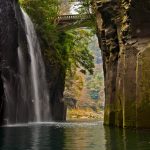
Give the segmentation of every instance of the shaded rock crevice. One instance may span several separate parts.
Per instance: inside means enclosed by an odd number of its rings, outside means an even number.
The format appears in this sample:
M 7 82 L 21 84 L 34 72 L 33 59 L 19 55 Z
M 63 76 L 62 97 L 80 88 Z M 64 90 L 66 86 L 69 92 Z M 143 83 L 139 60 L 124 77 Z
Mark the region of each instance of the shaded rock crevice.
M 45 60 L 48 60 L 45 62 L 46 66 L 46 73 L 48 85 L 49 92 L 50 96 L 50 100 L 51 114 L 52 120 L 57 121 L 65 121 L 66 119 L 66 106 L 63 100 L 63 95 L 65 84 L 65 71 L 62 66 L 58 63 L 53 63 L 49 62 L 49 60 L 45 58 Z M 55 49 L 53 48 L 50 49 L 54 51 L 51 53 L 55 53 Z
M 4 106 L 6 105 L 6 101 L 5 100 L 3 100 L 7 98 L 3 96 L 5 95 L 4 91 L 5 86 L 2 82 L 6 79 L 11 82 L 13 80 L 14 82 L 17 77 L 15 76 L 17 73 L 17 69 L 18 69 L 16 65 L 17 63 L 17 59 L 13 59 L 13 58 L 17 58 L 17 52 L 16 50 L 18 46 L 18 30 L 17 26 L 18 26 L 17 22 L 15 18 L 14 5 L 15 1 L 2 0 L 0 3 L 0 25 L 0 43 L 1 61 L 1 93 L 1 110 L 2 110 L 0 115 L 1 119 L 1 123 L 5 121 L 4 118 L 6 118 L 2 115 L 4 115 Z M 15 83 L 14 84 L 15 86 Z

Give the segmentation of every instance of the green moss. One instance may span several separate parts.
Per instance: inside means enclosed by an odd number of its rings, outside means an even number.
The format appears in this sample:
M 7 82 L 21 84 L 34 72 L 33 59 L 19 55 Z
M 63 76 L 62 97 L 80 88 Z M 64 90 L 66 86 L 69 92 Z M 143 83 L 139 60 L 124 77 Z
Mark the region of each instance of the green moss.
M 149 128 L 150 126 L 150 116 L 149 118 L 150 110 L 150 68 L 149 70 L 150 62 L 150 48 L 148 48 L 141 52 L 138 58 L 137 77 L 137 110 L 137 127 L 142 128 Z

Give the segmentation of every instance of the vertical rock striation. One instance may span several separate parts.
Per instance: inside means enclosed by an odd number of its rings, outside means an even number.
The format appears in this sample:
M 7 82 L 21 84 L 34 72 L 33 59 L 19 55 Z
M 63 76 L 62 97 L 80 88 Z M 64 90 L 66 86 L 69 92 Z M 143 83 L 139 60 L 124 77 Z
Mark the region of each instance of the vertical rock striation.
M 96 1 L 96 9 L 97 33 L 99 40 L 99 44 L 102 51 L 103 60 L 104 64 L 105 88 L 106 97 L 105 108 L 104 124 L 123 127 L 129 127 L 150 128 L 150 117 L 148 117 L 150 113 L 150 71 L 149 67 L 150 63 L 150 21 L 149 17 L 150 13 L 150 2 L 144 2 L 141 0 L 111 0 L 113 1 L 100 2 Z
M 5 117 L 3 116 L 4 114 L 4 110 L 6 103 L 5 99 L 7 98 L 3 96 L 6 95 L 3 93 L 5 87 L 3 83 L 4 78 L 8 80 L 6 81 L 13 82 L 14 88 L 10 91 L 11 93 L 9 94 L 15 93 L 12 91 L 17 89 L 15 87 L 16 83 L 15 82 L 17 77 L 16 74 L 18 68 L 17 67 L 17 50 L 16 52 L 18 45 L 18 30 L 17 26 L 18 26 L 14 10 L 14 5 L 15 1 L 5 0 L 1 0 L 0 3 L 0 44 L 1 62 L 1 87 L 2 91 L 1 96 L 1 111 L 0 113 L 1 123 L 8 120 L 4 120 Z M 9 111 L 12 115 L 12 116 L 14 115 L 11 111 Z M 14 119 L 13 116 L 11 121 L 15 120 Z M 14 104 L 12 105 L 15 105 L 15 101 L 14 99 Z M 13 59 L 14 58 L 16 59 Z
M 48 85 L 50 97 L 50 104 L 51 108 L 52 120 L 57 121 L 65 121 L 66 119 L 66 107 L 63 100 L 63 95 L 65 84 L 65 71 L 60 64 L 54 61 L 52 62 L 49 61 L 48 58 L 45 58 L 46 69 L 46 73 Z M 51 52 L 53 56 L 54 54 L 55 56 L 56 52 L 55 48 L 51 47 Z

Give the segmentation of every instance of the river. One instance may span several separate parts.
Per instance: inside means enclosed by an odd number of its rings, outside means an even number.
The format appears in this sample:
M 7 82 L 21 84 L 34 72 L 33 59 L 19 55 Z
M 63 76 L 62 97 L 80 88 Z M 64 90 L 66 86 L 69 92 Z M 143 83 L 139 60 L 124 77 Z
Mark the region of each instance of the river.
M 150 150 L 150 130 L 123 129 L 116 128 L 104 127 L 102 122 L 77 122 L 57 123 L 53 122 L 47 123 L 35 123 L 16 125 L 10 125 L 6 127 L 0 127 L 0 150 Z

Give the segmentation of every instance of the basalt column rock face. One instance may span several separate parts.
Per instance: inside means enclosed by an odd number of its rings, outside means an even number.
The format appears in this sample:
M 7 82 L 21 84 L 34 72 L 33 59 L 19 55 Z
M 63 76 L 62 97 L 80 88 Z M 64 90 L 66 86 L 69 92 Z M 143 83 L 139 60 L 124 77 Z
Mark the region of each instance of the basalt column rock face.
M 150 73 L 149 69 L 150 61 L 150 21 L 149 17 L 150 13 L 150 2 L 144 2 L 141 0 L 117 0 L 115 1 L 110 1 L 102 3 L 97 3 L 97 11 L 96 15 L 97 21 L 98 36 L 101 50 L 102 50 L 104 64 L 105 86 L 106 99 L 105 108 L 105 115 L 104 124 L 125 127 L 137 127 L 150 128 L 150 116 L 149 118 L 150 110 L 150 81 Z
M 45 58 L 46 70 L 46 74 L 47 78 L 48 86 L 50 97 L 51 114 L 52 120 L 57 121 L 65 121 L 66 119 L 66 105 L 64 103 L 63 99 L 63 95 L 65 84 L 65 72 L 60 64 L 53 62 L 54 63 L 47 61 L 49 60 Z M 51 52 L 54 56 L 55 54 L 55 49 L 53 48 L 51 48 Z
M 106 3 L 105 4 L 98 6 L 97 19 L 98 29 L 98 33 L 97 33 L 99 40 L 100 47 L 102 51 L 104 69 L 105 87 L 105 99 L 106 99 L 105 103 L 105 107 L 104 120 L 105 124 L 113 125 L 114 124 L 115 116 L 115 109 L 116 85 L 116 80 L 118 65 L 118 58 L 120 49 L 119 44 L 119 42 L 117 34 L 117 26 L 115 22 L 116 21 L 111 18 L 114 18 L 116 13 L 117 13 L 113 7 L 114 7 L 116 3 Z
M 133 1 L 136 7 L 136 9 L 134 13 L 132 11 L 133 25 L 134 30 L 133 34 L 136 38 L 137 41 L 136 46 L 138 48 L 139 52 L 137 57 L 136 80 L 137 78 L 136 83 L 137 87 L 136 92 L 136 107 L 137 105 L 136 111 L 137 121 L 136 123 L 137 127 L 143 127 L 150 128 L 150 116 L 149 118 L 150 110 L 150 17 L 149 19 L 150 13 L 150 1 L 143 2 L 142 0 L 138 0 L 137 2 L 135 1 Z

